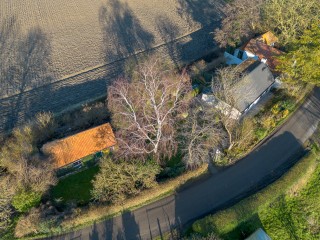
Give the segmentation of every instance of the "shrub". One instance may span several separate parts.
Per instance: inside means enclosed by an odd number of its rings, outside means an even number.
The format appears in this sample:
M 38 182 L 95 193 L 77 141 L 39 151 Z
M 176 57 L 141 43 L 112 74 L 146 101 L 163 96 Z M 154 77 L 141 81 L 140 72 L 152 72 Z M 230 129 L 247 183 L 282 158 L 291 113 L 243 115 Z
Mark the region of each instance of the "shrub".
M 31 208 L 38 206 L 40 203 L 41 198 L 41 194 L 37 192 L 23 191 L 13 197 L 12 204 L 14 208 L 18 211 L 22 213 L 28 212 Z
M 32 235 L 40 233 L 44 233 L 57 234 L 61 233 L 61 227 L 59 227 L 59 222 L 63 216 L 63 214 L 61 215 L 57 214 L 56 209 L 47 203 L 46 205 L 42 205 L 37 208 L 33 208 L 26 214 L 20 216 L 15 227 L 14 232 L 16 238 L 21 238 Z
M 267 134 L 268 130 L 267 132 L 267 129 L 263 128 L 258 128 L 255 130 L 255 134 L 258 140 L 262 140 Z
M 37 209 L 33 209 L 26 215 L 24 215 L 20 217 L 15 228 L 15 237 L 20 238 L 24 236 L 29 235 L 33 233 L 37 233 L 37 225 L 40 223 L 41 219 L 40 213 Z
M 262 122 L 263 127 L 267 129 L 274 128 L 276 125 L 275 118 L 274 120 L 273 116 L 268 116 L 270 117 L 265 118 Z
M 100 168 L 100 172 L 96 176 L 93 182 L 93 186 L 92 195 L 94 199 L 104 202 L 117 202 L 123 200 L 130 195 L 134 195 L 138 193 L 143 189 L 150 188 L 156 184 L 155 179 L 160 170 L 160 166 L 155 163 L 150 161 L 144 164 L 140 162 L 128 162 L 121 160 L 115 162 L 109 157 L 104 157 L 101 161 Z
M 205 237 L 198 234 L 192 234 L 191 236 L 185 237 L 181 240 L 220 240 L 220 238 L 213 233 L 210 233 L 206 236 Z
M 57 127 L 57 125 L 54 119 L 54 117 L 52 113 L 50 112 L 38 112 L 35 117 L 35 123 L 33 131 L 34 129 L 36 139 L 40 142 L 47 140 L 53 135 Z
M 279 103 L 275 104 L 271 109 L 271 112 L 275 115 L 276 115 L 280 112 L 281 108 L 279 105 Z
M 289 114 L 289 110 L 287 109 L 285 109 L 282 113 L 282 119 L 285 119 Z

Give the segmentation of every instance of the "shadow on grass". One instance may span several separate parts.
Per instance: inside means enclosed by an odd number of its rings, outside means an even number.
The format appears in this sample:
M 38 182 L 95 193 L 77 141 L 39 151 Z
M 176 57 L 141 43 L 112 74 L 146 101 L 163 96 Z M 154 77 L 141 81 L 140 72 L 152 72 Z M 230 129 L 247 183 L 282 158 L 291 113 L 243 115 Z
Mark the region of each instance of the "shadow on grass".
M 236 228 L 229 232 L 221 235 L 222 239 L 228 240 L 232 240 L 236 239 L 240 240 L 244 239 L 248 237 L 255 231 L 259 228 L 261 228 L 263 227 L 260 219 L 258 215 L 259 214 L 254 214 L 253 216 L 246 220 L 239 223 Z
M 78 205 L 85 205 L 90 202 L 91 198 L 92 180 L 94 179 L 94 177 L 99 170 L 99 166 L 95 166 L 90 168 L 69 176 L 65 178 L 59 180 L 58 184 L 52 188 L 51 193 L 51 197 L 54 199 L 59 199 L 64 204 L 70 202 L 75 203 Z

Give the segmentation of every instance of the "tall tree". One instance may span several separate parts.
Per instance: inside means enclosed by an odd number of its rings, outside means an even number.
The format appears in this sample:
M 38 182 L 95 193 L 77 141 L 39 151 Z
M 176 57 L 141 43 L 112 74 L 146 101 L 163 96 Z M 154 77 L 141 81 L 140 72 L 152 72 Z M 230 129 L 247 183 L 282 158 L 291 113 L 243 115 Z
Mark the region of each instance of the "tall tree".
M 290 52 L 280 58 L 281 63 L 278 69 L 284 73 L 284 80 L 289 81 L 298 82 L 300 81 L 317 85 L 320 85 L 320 21 L 317 23 L 313 24 L 311 28 L 304 31 L 302 35 L 299 39 L 293 41 L 290 45 Z
M 222 47 L 231 46 L 235 46 L 245 40 L 253 36 L 261 27 L 261 10 L 264 0 L 235 0 L 225 6 L 223 10 L 225 17 L 222 21 L 222 27 L 215 30 L 214 33 L 214 38 L 217 43 Z
M 202 164 L 208 160 L 210 150 L 215 149 L 219 144 L 224 135 L 221 126 L 217 117 L 216 113 L 210 109 L 202 105 L 198 99 L 194 99 L 191 104 L 188 112 L 188 116 L 184 119 L 180 125 L 181 127 L 179 130 L 179 137 L 180 149 L 184 155 L 183 159 L 185 163 L 188 168 L 193 168 L 198 166 Z
M 263 18 L 263 22 L 266 28 L 274 31 L 279 33 L 280 39 L 282 44 L 286 45 L 292 41 L 296 39 L 303 34 L 303 31 L 311 26 L 311 23 L 320 19 L 320 1 L 318 0 L 267 0 L 264 5 L 262 11 Z
M 239 94 L 235 94 L 234 84 L 239 82 L 245 77 L 239 69 L 240 68 L 229 66 L 231 67 L 220 68 L 216 70 L 214 78 L 212 82 L 212 90 L 215 96 L 218 100 L 222 102 L 216 110 L 213 110 L 219 115 L 219 120 L 228 134 L 229 146 L 229 151 L 233 146 L 235 142 L 234 136 L 235 131 L 239 123 L 237 112 L 234 108 L 237 101 L 239 101 L 241 96 Z
M 126 157 L 138 156 L 141 158 L 152 155 L 158 162 L 163 157 L 170 157 L 175 151 L 177 144 L 175 140 L 175 124 L 176 120 L 185 110 L 189 100 L 188 96 L 191 94 L 191 84 L 188 75 L 184 72 L 178 73 L 166 68 L 161 62 L 161 60 L 153 57 L 139 66 L 133 77 L 130 81 L 126 79 L 119 79 L 112 84 L 108 89 L 108 107 L 112 114 L 112 123 L 117 129 L 116 136 L 119 143 L 119 152 L 121 156 Z

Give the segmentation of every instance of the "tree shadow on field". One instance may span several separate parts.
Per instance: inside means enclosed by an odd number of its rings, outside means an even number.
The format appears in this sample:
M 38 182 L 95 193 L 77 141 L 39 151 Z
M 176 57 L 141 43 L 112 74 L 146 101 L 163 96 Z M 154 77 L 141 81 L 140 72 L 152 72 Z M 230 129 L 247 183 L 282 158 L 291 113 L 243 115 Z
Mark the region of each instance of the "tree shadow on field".
M 115 61 L 119 60 L 118 65 L 120 75 L 125 68 L 123 59 L 132 56 L 133 60 L 137 62 L 137 57 L 135 53 L 144 51 L 151 48 L 151 47 L 154 42 L 154 38 L 153 34 L 144 29 L 138 19 L 130 8 L 127 3 L 121 2 L 118 0 L 109 0 L 105 5 L 100 8 L 99 13 L 99 19 L 103 35 L 104 43 L 105 62 L 109 63 Z
M 23 107 L 27 113 L 27 111 L 30 106 L 28 102 L 24 101 L 23 97 L 23 93 L 31 89 L 48 84 L 52 81 L 52 77 L 48 73 L 48 68 L 50 65 L 50 59 L 51 49 L 50 42 L 44 32 L 39 28 L 32 28 L 25 34 L 21 31 L 19 23 L 15 17 L 13 17 L 6 19 L 1 19 L 0 26 L 0 99 L 10 96 L 16 95 L 13 101 L 10 102 L 10 108 L 5 125 L 6 130 L 14 127 L 21 117 L 20 112 Z
M 209 26 L 214 30 L 214 24 L 218 23 L 223 15 L 222 8 L 226 4 L 224 0 L 178 0 L 178 5 L 177 10 L 178 14 L 184 18 L 189 24 L 191 26 L 196 23 L 201 25 L 202 27 Z
M 179 52 L 180 48 L 176 45 L 178 44 L 174 44 L 174 40 L 176 39 L 179 34 L 179 30 L 177 26 L 168 18 L 163 16 L 159 16 L 156 20 L 157 29 L 160 34 L 162 41 L 165 43 L 166 49 L 171 61 L 173 62 L 176 68 L 180 67 L 179 61 L 181 53 Z

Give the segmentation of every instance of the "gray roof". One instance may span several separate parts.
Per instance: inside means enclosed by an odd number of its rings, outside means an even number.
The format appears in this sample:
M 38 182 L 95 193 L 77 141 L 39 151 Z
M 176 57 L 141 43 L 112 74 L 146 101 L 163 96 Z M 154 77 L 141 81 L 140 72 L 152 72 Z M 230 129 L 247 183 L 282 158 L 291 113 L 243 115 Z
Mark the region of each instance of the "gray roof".
M 271 240 L 271 238 L 260 228 L 257 230 L 251 235 L 247 238 L 244 240 Z
M 258 98 L 259 98 L 262 93 L 275 82 L 275 80 L 272 74 L 267 65 L 257 60 L 248 59 L 237 67 L 244 68 L 243 73 L 246 74 L 244 78 L 242 78 L 239 82 L 235 83 L 233 87 L 235 106 L 241 113 L 254 102 Z

